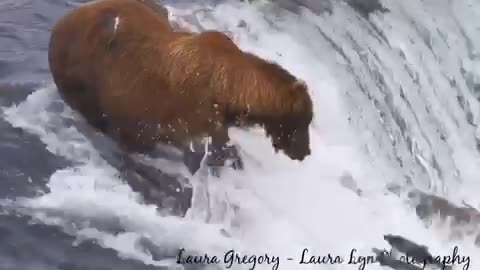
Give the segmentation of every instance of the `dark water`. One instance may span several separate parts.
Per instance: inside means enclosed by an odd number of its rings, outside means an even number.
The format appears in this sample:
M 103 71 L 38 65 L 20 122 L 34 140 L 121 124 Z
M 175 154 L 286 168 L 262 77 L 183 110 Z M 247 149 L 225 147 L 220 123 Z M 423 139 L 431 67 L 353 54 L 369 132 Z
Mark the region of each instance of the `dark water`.
M 43 83 L 51 80 L 48 68 L 47 53 L 49 30 L 55 21 L 69 9 L 83 1 L 45 0 L 2 0 L 0 4 L 0 106 L 4 107 L 21 102 Z M 57 228 L 35 223 L 28 218 L 12 214 L 4 209 L 0 215 L 0 270 L 57 270 L 100 270 L 113 269 L 117 270 L 130 269 L 140 270 L 155 268 L 136 261 L 120 258 L 115 251 L 99 247 L 96 243 L 84 242 L 78 245 L 73 244 L 75 239 Z M 0 199 L 14 199 L 18 197 L 30 197 L 48 190 L 46 184 L 49 177 L 57 170 L 71 166 L 71 162 L 49 152 L 38 138 L 20 129 L 14 128 L 7 122 L 0 118 Z M 315 0 L 317 1 L 280 1 L 279 5 L 295 11 L 300 5 L 318 12 L 330 11 L 328 1 Z M 366 17 L 370 11 L 381 9 L 377 1 L 350 1 L 346 3 L 354 5 Z M 189 1 L 180 1 L 185 5 Z

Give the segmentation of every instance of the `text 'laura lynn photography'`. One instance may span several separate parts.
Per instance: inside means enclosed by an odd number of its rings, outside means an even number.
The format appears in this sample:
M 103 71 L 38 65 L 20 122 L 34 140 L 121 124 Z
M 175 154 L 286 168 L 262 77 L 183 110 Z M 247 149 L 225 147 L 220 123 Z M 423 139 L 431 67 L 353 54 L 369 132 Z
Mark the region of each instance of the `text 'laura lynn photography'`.
M 223 264 L 225 268 L 229 269 L 236 264 L 249 266 L 249 270 L 253 270 L 259 265 L 270 265 L 272 270 L 278 270 L 282 261 L 291 261 L 296 262 L 300 265 L 337 264 L 357 265 L 354 269 L 364 270 L 368 264 L 377 263 L 376 257 L 372 255 L 364 256 L 358 254 L 357 249 L 352 249 L 347 256 L 327 254 L 313 254 L 306 248 L 301 251 L 297 256 L 282 258 L 278 256 L 268 254 L 254 255 L 250 254 L 248 255 L 239 253 L 234 250 L 230 250 L 224 253 L 222 257 L 208 255 L 208 254 L 199 255 L 188 254 L 184 248 L 180 249 L 176 258 L 176 263 L 186 265 L 198 264 L 207 265 L 215 264 L 216 265 Z M 470 257 L 458 255 L 458 247 L 455 247 L 451 255 L 441 256 L 435 256 L 434 260 L 445 265 L 463 265 L 463 270 L 468 270 L 470 265 Z M 399 259 L 407 264 L 418 264 L 412 259 L 404 256 Z M 423 266 L 419 265 L 420 269 Z M 422 268 L 425 269 L 425 264 Z

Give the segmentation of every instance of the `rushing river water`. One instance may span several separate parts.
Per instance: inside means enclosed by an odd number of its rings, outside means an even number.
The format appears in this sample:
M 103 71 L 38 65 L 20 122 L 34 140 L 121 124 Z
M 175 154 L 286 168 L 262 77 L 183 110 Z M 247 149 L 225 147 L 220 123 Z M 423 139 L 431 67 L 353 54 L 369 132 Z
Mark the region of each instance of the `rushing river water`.
M 480 264 L 479 248 L 474 245 L 475 235 L 452 238 L 449 228 L 438 225 L 426 226 L 416 215 L 406 195 L 413 188 L 442 196 L 457 204 L 464 202 L 480 208 L 480 118 L 480 2 L 473 0 L 385 0 L 381 1 L 339 0 L 251 1 L 167 1 L 167 6 L 176 22 L 193 30 L 214 29 L 231 32 L 241 48 L 277 62 L 308 83 L 314 103 L 315 116 L 312 128 L 312 155 L 300 164 L 273 153 L 268 140 L 251 132 L 232 130 L 231 135 L 245 153 L 246 170 L 242 172 L 229 171 L 219 179 L 191 179 L 193 198 L 186 216 L 180 217 L 143 201 L 104 158 L 114 151 L 100 135 L 91 140 L 84 137 L 85 122 L 61 102 L 49 74 L 47 58 L 49 30 L 57 19 L 79 3 L 72 0 L 2 0 L 0 4 L 0 104 L 2 111 L 0 122 L 0 240 L 0 270 L 42 270 L 159 269 L 180 267 L 174 259 L 179 249 L 224 258 L 224 253 L 232 249 L 241 254 L 279 256 L 278 269 L 358 269 L 359 264 L 299 264 L 304 249 L 309 248 L 309 254 L 343 256 L 347 262 L 353 248 L 360 255 L 371 255 L 371 247 L 386 248 L 383 234 L 399 234 L 428 246 L 432 253 L 448 256 L 457 245 L 459 254 L 471 257 L 469 269 L 477 269 Z M 173 175 L 184 175 L 184 166 L 162 159 L 156 165 Z M 228 263 L 206 265 L 206 269 L 226 269 Z M 255 269 L 272 269 L 275 264 L 257 263 Z M 253 264 L 233 264 L 231 269 L 250 269 Z M 365 269 L 383 269 L 377 264 L 371 263 Z

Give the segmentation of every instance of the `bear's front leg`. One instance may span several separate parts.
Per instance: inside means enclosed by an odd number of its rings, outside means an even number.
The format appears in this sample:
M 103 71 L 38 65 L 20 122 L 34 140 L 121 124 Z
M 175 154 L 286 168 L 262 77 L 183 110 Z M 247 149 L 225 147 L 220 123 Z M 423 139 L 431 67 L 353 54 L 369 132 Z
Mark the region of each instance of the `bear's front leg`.
M 243 164 L 241 160 L 237 150 L 235 146 L 228 145 L 229 138 L 227 129 L 223 127 L 218 127 L 213 135 L 212 133 L 212 145 L 211 154 L 207 158 L 207 165 L 210 167 L 219 168 L 225 166 L 226 161 L 230 161 L 228 165 L 231 165 L 235 170 L 239 170 L 243 169 Z
M 226 160 L 229 161 L 229 165 L 228 163 L 227 166 L 231 166 L 234 170 L 243 170 L 244 168 L 242 160 L 236 147 L 232 145 L 225 147 L 224 153 L 226 157 Z

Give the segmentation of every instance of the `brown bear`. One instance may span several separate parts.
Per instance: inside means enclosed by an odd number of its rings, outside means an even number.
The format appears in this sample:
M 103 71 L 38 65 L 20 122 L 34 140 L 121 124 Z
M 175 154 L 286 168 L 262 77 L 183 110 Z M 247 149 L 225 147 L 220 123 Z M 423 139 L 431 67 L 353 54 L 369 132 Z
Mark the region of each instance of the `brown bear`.
M 220 32 L 210 31 L 199 33 L 172 30 L 168 22 L 168 13 L 165 8 L 157 5 L 152 1 L 130 0 L 99 0 L 74 9 L 59 20 L 52 29 L 48 57 L 52 76 L 62 98 L 85 118 L 90 125 L 113 138 L 129 152 L 150 153 L 157 143 L 170 144 L 181 149 L 187 149 L 190 142 L 209 136 L 212 140 L 213 156 L 222 162 L 228 140 L 228 127 L 246 127 L 257 125 L 264 127 L 276 152 L 282 150 L 291 159 L 300 161 L 310 154 L 309 137 L 309 126 L 313 118 L 312 103 L 305 83 L 294 76 L 277 64 L 243 51 L 226 35 Z

